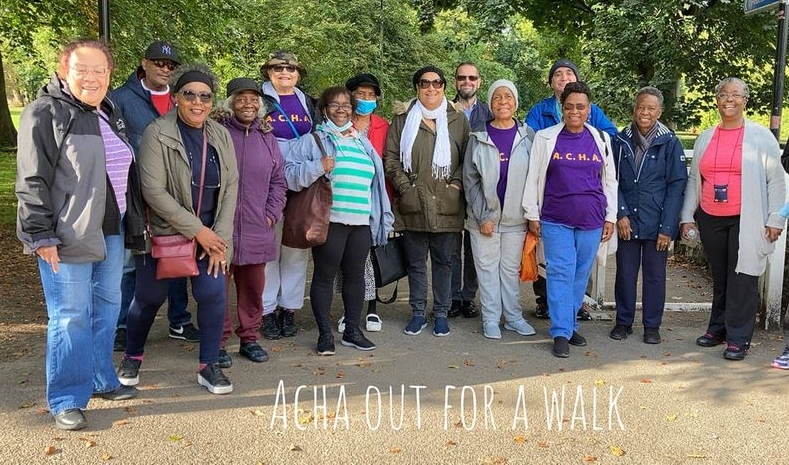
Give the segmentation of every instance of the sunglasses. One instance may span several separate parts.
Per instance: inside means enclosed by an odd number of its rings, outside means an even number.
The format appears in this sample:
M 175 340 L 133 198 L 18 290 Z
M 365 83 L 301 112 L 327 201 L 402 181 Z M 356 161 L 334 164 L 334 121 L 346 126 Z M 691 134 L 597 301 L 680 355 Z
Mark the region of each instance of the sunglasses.
M 440 80 L 441 79 L 435 80 L 427 80 L 423 79 L 418 81 L 418 85 L 420 89 L 428 89 L 431 85 L 435 89 L 441 89 L 445 85 L 444 81 Z
M 291 65 L 276 65 L 271 67 L 274 71 L 280 73 L 284 71 L 286 71 L 289 73 L 294 73 L 297 69 L 295 66 Z
M 467 80 L 472 82 L 476 82 L 479 78 L 479 76 L 473 75 L 459 75 L 455 77 L 456 81 L 462 82 Z
M 170 61 L 164 60 L 150 60 L 155 66 L 161 69 L 167 68 L 166 69 L 170 71 L 171 71 L 175 70 L 176 66 L 176 64 Z
M 194 102 L 198 97 L 202 103 L 209 103 L 213 101 L 213 94 L 209 92 L 209 93 L 204 92 L 196 93 L 192 91 L 188 90 L 184 90 L 180 92 L 180 93 L 186 101 L 190 102 Z

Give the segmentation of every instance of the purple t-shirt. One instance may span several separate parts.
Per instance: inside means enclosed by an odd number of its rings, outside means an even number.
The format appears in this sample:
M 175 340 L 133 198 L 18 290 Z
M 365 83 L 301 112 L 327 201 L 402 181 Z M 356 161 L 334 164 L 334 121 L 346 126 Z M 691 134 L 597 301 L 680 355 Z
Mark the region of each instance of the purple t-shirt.
M 605 219 L 606 200 L 603 189 L 601 175 L 604 165 L 604 155 L 600 154 L 593 137 L 586 127 L 582 133 L 571 133 L 564 127 L 559 134 L 547 171 L 541 215 L 542 220 L 584 230 L 594 230 L 602 227 Z
M 499 162 L 500 172 L 499 179 L 496 190 L 500 203 L 501 209 L 503 210 L 507 181 L 509 162 L 515 137 L 518 129 L 517 124 L 508 129 L 501 129 L 493 127 L 489 122 L 486 125 L 487 133 L 499 152 Z
M 267 121 L 272 127 L 273 133 L 277 138 L 284 139 L 292 139 L 296 138 L 291 127 L 287 120 L 291 122 L 300 136 L 309 133 L 312 127 L 312 122 L 310 116 L 302 105 L 296 94 L 289 95 L 279 95 L 280 102 L 279 103 L 283 111 L 276 109 L 267 116 Z

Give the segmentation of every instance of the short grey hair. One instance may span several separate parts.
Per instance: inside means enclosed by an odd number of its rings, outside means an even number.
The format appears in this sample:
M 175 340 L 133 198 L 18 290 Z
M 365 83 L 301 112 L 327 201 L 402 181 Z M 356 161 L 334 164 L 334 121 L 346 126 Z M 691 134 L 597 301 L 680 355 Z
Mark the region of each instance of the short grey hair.
M 718 83 L 715 88 L 715 95 L 717 96 L 721 91 L 724 86 L 728 84 L 735 84 L 742 88 L 743 96 L 747 99 L 749 98 L 749 87 L 747 83 L 740 79 L 735 77 L 727 77 Z
M 634 105 L 638 100 L 641 95 L 650 95 L 655 96 L 658 100 L 661 107 L 662 108 L 664 104 L 664 99 L 663 95 L 661 91 L 655 87 L 651 86 L 646 86 L 639 89 L 635 95 L 634 100 Z
M 268 112 L 268 106 L 265 101 L 261 95 L 259 95 L 259 108 L 257 116 L 260 120 L 264 121 Z M 222 108 L 226 111 L 231 115 L 235 113 L 232 107 L 233 100 L 238 94 L 238 93 L 230 96 L 226 98 L 222 104 Z

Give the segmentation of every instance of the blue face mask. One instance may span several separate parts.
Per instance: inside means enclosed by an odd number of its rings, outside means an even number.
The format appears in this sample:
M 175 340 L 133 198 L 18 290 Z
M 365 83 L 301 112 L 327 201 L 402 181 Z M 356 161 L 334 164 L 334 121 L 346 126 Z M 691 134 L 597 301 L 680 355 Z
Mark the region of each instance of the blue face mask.
M 356 113 L 360 115 L 368 115 L 372 113 L 377 106 L 377 100 L 357 100 Z
M 326 118 L 324 125 L 330 129 L 330 130 L 342 133 L 346 131 L 352 127 L 352 121 L 349 119 L 346 124 L 340 127 L 336 125 L 333 121 L 328 118 Z

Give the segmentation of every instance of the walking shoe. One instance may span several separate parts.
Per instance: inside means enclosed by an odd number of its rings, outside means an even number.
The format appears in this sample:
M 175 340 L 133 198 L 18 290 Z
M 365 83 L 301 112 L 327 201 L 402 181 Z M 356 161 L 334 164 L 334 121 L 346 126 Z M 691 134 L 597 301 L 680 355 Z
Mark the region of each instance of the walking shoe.
M 219 395 L 231 393 L 233 390 L 233 386 L 229 379 L 224 374 L 218 364 L 209 364 L 198 373 L 198 384 L 207 388 L 210 393 Z
M 749 349 L 748 345 L 741 345 L 743 346 L 728 343 L 726 349 L 723 354 L 724 358 L 728 360 L 739 361 L 744 359 Z
M 658 328 L 644 328 L 643 342 L 647 344 L 661 344 L 661 337 Z
M 269 358 L 269 356 L 265 350 L 255 341 L 252 342 L 242 343 L 239 350 L 239 354 L 245 357 L 251 361 L 257 363 L 261 363 L 266 362 Z
M 552 353 L 555 357 L 564 358 L 569 358 L 569 342 L 567 338 L 560 336 L 555 338 L 554 339 L 554 343 L 552 349 Z
M 181 326 L 169 326 L 169 338 L 183 340 L 187 342 L 195 343 L 199 342 L 200 338 L 199 331 L 191 322 Z
M 530 336 L 536 334 L 535 330 L 524 318 L 515 322 L 506 322 L 504 325 L 504 329 L 515 332 L 523 336 Z
M 121 384 L 125 386 L 136 386 L 139 382 L 139 371 L 142 361 L 124 356 L 117 370 L 117 375 Z
M 281 323 L 281 335 L 285 337 L 292 337 L 296 335 L 298 331 L 298 327 L 294 323 L 295 312 L 291 310 L 287 309 L 283 309 L 281 313 L 282 322 Z
M 345 330 L 345 319 L 344 315 L 338 320 L 337 329 L 338 333 L 343 334 L 344 334 Z
M 772 363 L 771 366 L 775 368 L 785 370 L 789 370 L 789 346 L 786 346 L 783 351 L 781 355 L 775 358 Z
M 576 346 L 582 347 L 587 345 L 587 343 L 586 339 L 577 332 L 573 331 L 572 337 L 568 340 L 569 344 Z
M 622 340 L 627 339 L 628 335 L 633 334 L 632 326 L 628 326 L 624 325 L 616 324 L 609 334 L 609 338 L 616 340 Z
M 479 311 L 476 307 L 473 301 L 463 301 L 461 305 L 461 310 L 464 318 L 475 318 L 479 316 Z
M 274 311 L 273 313 L 265 314 L 263 316 L 262 333 L 265 338 L 271 340 L 275 340 L 281 338 L 281 329 L 279 325 L 278 319 Z
M 226 348 L 220 348 L 219 351 L 218 359 L 217 363 L 220 368 L 230 368 L 232 365 L 232 358 L 227 352 Z
M 714 335 L 708 332 L 696 339 L 696 344 L 703 347 L 714 347 L 726 341 L 724 335 Z
M 367 314 L 366 321 L 366 330 L 369 332 L 377 332 L 381 331 L 382 327 L 382 321 L 380 317 L 375 313 Z
M 62 411 L 54 416 L 55 426 L 57 429 L 68 430 L 79 430 L 85 428 L 87 425 L 87 421 L 82 410 L 77 408 Z
M 436 317 L 434 323 L 433 335 L 438 337 L 442 337 L 450 335 L 450 330 L 447 319 L 446 317 Z
M 334 339 L 333 335 L 329 332 L 320 334 L 317 344 L 317 351 L 318 355 L 325 356 L 330 356 L 335 354 L 335 348 Z
M 94 396 L 102 398 L 106 400 L 115 401 L 127 400 L 138 397 L 138 392 L 136 388 L 132 386 L 126 386 L 122 384 L 114 389 L 110 391 L 99 393 L 93 393 Z
M 535 310 L 535 317 L 541 319 L 549 319 L 550 317 L 547 304 L 543 303 L 537 303 Z
M 423 329 L 427 326 L 426 318 L 422 315 L 414 315 L 410 321 L 403 330 L 405 334 L 414 336 L 420 334 Z
M 500 328 L 498 323 L 494 322 L 483 322 L 483 337 L 490 339 L 501 339 L 501 333 Z
M 453 300 L 450 308 L 448 312 L 447 313 L 447 317 L 452 318 L 454 318 L 460 316 L 462 312 L 462 301 L 460 300 Z
M 342 345 L 350 347 L 354 347 L 360 350 L 367 351 L 372 350 L 376 347 L 374 343 L 367 339 L 361 331 L 358 330 L 350 334 L 344 332 L 341 342 Z
M 586 321 L 591 321 L 592 319 L 590 313 L 582 306 L 577 312 L 577 317 L 576 315 L 577 320 Z
M 115 334 L 113 350 L 116 352 L 121 352 L 125 351 L 126 347 L 126 328 L 117 328 Z

